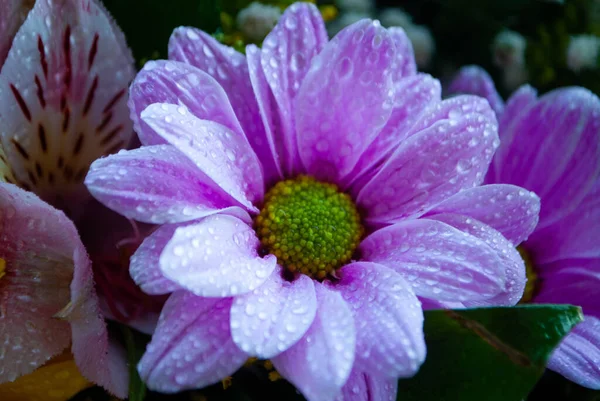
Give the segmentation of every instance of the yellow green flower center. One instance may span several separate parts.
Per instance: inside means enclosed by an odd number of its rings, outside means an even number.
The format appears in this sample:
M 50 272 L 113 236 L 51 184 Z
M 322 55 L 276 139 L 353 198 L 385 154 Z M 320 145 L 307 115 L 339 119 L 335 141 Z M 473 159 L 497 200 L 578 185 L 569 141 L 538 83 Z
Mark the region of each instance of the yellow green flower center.
M 517 250 L 521 256 L 524 262 L 526 270 L 526 274 L 527 280 L 525 288 L 524 293 L 519 303 L 527 303 L 531 301 L 535 294 L 537 290 L 538 278 L 537 274 L 534 268 L 533 260 L 529 254 L 523 246 L 518 246 Z
M 255 229 L 265 252 L 276 256 L 279 264 L 291 272 L 299 272 L 321 280 L 350 261 L 359 243 L 364 231 L 358 211 L 350 196 L 341 192 L 335 184 L 320 182 L 309 176 L 299 176 L 293 179 L 281 181 L 271 188 L 265 196 L 263 207 L 255 220 Z

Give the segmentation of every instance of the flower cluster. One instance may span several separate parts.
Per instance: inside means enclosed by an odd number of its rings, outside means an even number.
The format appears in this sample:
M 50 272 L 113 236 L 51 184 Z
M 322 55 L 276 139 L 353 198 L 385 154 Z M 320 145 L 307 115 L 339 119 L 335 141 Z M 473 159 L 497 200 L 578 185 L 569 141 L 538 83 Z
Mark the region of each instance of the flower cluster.
M 193 26 L 175 28 L 168 45 L 169 60 L 148 61 L 137 74 L 123 34 L 98 0 L 37 0 L 34 4 L 13 0 L 0 4 L 0 173 L 0 394 L 24 395 L 45 370 L 58 378 L 57 365 L 71 359 L 70 370 L 78 379 L 54 398 L 62 399 L 94 382 L 122 399 L 128 395 L 128 368 L 118 336 L 109 335 L 106 318 L 153 335 L 136 369 L 149 389 L 170 394 L 218 383 L 254 359 L 264 360 L 309 400 L 394 400 L 399 379 L 415 376 L 425 359 L 424 310 L 511 307 L 519 303 L 568 303 L 582 307 L 585 318 L 555 350 L 547 367 L 584 386 L 600 390 L 600 260 L 600 99 L 583 88 L 564 88 L 539 97 L 531 86 L 522 86 L 504 103 L 487 73 L 476 66 L 462 68 L 443 99 L 440 81 L 416 69 L 425 62 L 414 55 L 415 39 L 399 27 L 384 27 L 377 21 L 361 18 L 329 39 L 320 10 L 311 3 L 294 3 L 283 12 L 254 5 L 238 14 L 238 26 L 255 42 L 240 52 Z M 502 59 L 520 57 L 517 50 Z

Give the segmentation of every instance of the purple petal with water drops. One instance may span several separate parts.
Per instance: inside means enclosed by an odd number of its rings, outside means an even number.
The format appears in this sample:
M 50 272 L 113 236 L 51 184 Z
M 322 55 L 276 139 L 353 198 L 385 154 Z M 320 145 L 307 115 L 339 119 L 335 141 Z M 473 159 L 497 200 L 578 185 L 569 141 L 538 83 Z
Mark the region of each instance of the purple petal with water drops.
M 425 358 L 425 346 L 423 330 L 423 315 L 420 302 L 415 295 L 412 288 L 401 275 L 382 265 L 366 262 L 356 262 L 342 268 L 339 273 L 341 279 L 330 287 L 340 292 L 352 310 L 356 328 L 356 365 L 362 369 L 383 378 L 396 379 L 400 377 L 410 377 L 416 373 Z
M 154 335 L 137 367 L 141 377 L 151 390 L 167 393 L 174 393 L 189 389 L 201 388 L 215 383 L 232 374 L 244 364 L 248 356 L 235 345 L 231 337 L 229 325 L 230 307 L 233 299 L 202 298 L 185 291 L 177 291 L 170 296 L 163 309 Z
M 141 118 L 159 135 L 189 158 L 198 168 L 205 175 L 226 192 L 251 211 L 256 211 L 253 203 L 261 200 L 264 192 L 264 185 L 261 167 L 256 155 L 252 150 L 245 136 L 230 130 L 226 127 L 215 122 L 199 119 L 184 107 L 165 103 L 149 105 L 142 113 Z
M 143 222 L 156 224 L 189 221 L 239 204 L 199 171 L 187 157 L 170 145 L 157 145 L 144 147 L 129 151 L 123 151 L 105 158 L 99 159 L 92 164 L 85 180 L 85 184 L 94 197 L 111 209 L 126 217 Z
M 364 239 L 359 248 L 364 260 L 382 264 L 401 274 L 413 287 L 415 293 L 420 296 L 436 300 L 453 301 L 479 301 L 489 299 L 505 291 L 506 279 L 502 261 L 495 250 L 491 248 L 482 240 L 439 221 L 419 219 L 406 221 L 378 230 Z
M 533 231 L 539 219 L 540 199 L 534 193 L 513 185 L 501 184 L 493 184 L 473 188 L 465 190 L 451 197 L 433 208 L 427 215 L 429 216 L 441 213 L 452 213 L 466 215 L 482 222 L 498 231 L 516 246 L 526 239 Z
M 315 291 L 312 279 L 305 275 L 301 275 L 291 282 L 283 279 L 281 269 L 276 269 L 266 282 L 252 292 L 236 297 L 231 310 L 231 330 L 234 341 L 240 349 L 261 359 L 271 358 L 290 348 L 294 344 L 304 335 L 314 320 L 317 308 Z
M 289 381 L 310 401 L 331 400 L 338 394 L 347 380 L 353 366 L 356 342 L 354 323 L 349 307 L 340 294 L 327 288 L 315 281 L 318 308 L 314 321 L 304 337 L 289 349 L 271 360 L 279 373 Z
M 245 135 L 225 92 L 216 80 L 203 71 L 182 62 L 166 60 L 148 61 L 137 75 L 130 89 L 130 98 L 128 104 L 131 111 L 131 118 L 134 123 L 134 128 L 144 146 L 168 143 L 156 133 L 141 119 L 141 113 L 150 105 L 154 103 L 167 103 L 186 106 L 196 117 L 213 121 L 223 125 L 240 135 Z
M 165 277 L 197 295 L 208 297 L 226 297 L 250 292 L 265 282 L 276 267 L 276 257 L 269 255 L 264 258 L 258 257 L 257 250 L 260 243 L 251 227 L 236 217 L 225 215 L 214 215 L 206 218 L 195 224 L 177 228 L 160 256 L 160 269 Z
M 394 63 L 395 47 L 389 33 L 376 22 L 363 20 L 348 27 L 334 37 L 314 60 L 297 95 L 295 120 L 298 137 L 298 147 L 301 159 L 307 172 L 318 177 L 336 181 L 342 179 L 352 171 L 360 156 L 387 122 L 392 112 L 394 89 L 394 85 L 391 74 Z

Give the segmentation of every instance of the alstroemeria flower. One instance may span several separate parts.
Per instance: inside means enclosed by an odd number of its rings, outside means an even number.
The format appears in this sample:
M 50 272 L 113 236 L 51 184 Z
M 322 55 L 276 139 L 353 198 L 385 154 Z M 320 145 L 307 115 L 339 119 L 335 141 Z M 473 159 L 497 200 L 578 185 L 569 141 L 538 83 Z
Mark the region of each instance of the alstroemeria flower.
M 128 372 L 125 365 L 120 362 L 119 353 L 109 344 L 106 326 L 100 314 L 97 298 L 94 291 L 90 262 L 73 224 L 64 214 L 41 200 L 33 194 L 8 183 L 0 183 L 0 336 L 3 340 L 0 346 L 0 383 L 11 381 L 38 368 L 51 358 L 70 347 L 80 372 L 88 379 L 104 387 L 115 395 L 122 397 L 126 396 Z
M 565 303 L 582 306 L 586 321 L 578 324 L 554 352 L 548 366 L 569 379 L 587 387 L 600 389 L 600 267 L 600 142 L 600 100 L 586 89 L 573 87 L 555 90 L 539 98 L 533 88 L 525 85 L 516 91 L 504 105 L 495 90 L 493 82 L 487 73 L 478 67 L 464 67 L 449 88 L 452 93 L 473 93 L 488 97 L 499 117 L 501 145 L 496 154 L 485 182 L 515 184 L 536 192 L 541 198 L 540 222 L 534 232 L 525 242 L 515 241 L 527 261 L 530 281 L 523 301 L 537 303 Z
M 132 83 L 130 105 L 135 127 L 144 146 L 95 161 L 85 181 L 92 194 L 107 206 L 134 220 L 163 225 L 144 241 L 132 258 L 131 274 L 145 292 L 156 294 L 172 293 L 163 310 L 157 328 L 138 369 L 150 388 L 168 393 L 205 386 L 233 373 L 251 356 L 271 360 L 276 369 L 310 400 L 395 398 L 397 378 L 413 376 L 425 357 L 420 296 L 424 299 L 512 304 L 522 296 L 525 275 L 523 263 L 506 236 L 525 239 L 537 221 L 538 200 L 533 194 L 511 185 L 479 187 L 498 142 L 495 116 L 485 99 L 467 96 L 441 102 L 439 81 L 416 71 L 410 43 L 401 29 L 384 30 L 377 22 L 363 20 L 347 28 L 328 42 L 322 19 L 314 5 L 293 4 L 259 48 L 249 45 L 244 55 L 222 45 L 203 32 L 192 28 L 176 28 L 169 45 L 170 61 L 149 62 Z
M 78 216 L 89 196 L 83 182 L 89 166 L 93 160 L 127 146 L 133 133 L 127 107 L 127 88 L 134 75 L 133 60 L 122 33 L 101 5 L 95 0 L 37 0 L 16 34 L 0 73 L 0 139 L 14 176 L 14 183 L 37 194 L 44 200 L 66 212 L 70 216 Z M 7 34 L 13 33 L 18 19 L 15 15 L 23 12 L 23 2 L 11 0 L 3 4 L 0 27 L 6 27 Z M 0 45 L 0 52 L 6 45 L 7 35 Z

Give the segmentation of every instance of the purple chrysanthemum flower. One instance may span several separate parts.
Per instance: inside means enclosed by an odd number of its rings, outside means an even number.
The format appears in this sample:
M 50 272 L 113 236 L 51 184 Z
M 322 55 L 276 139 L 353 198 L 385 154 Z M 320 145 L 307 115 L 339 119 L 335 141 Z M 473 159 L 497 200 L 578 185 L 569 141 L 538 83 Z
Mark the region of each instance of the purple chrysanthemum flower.
M 528 86 L 523 86 L 513 94 L 505 106 L 496 91 L 493 82 L 487 73 L 478 67 L 464 67 L 449 88 L 452 93 L 473 93 L 487 97 L 499 116 L 499 130 L 502 143 L 496 154 L 486 178 L 486 182 L 515 184 L 536 192 L 541 199 L 540 223 L 528 240 L 518 245 L 528 265 L 529 280 L 523 301 L 538 303 L 565 303 L 582 306 L 586 321 L 578 324 L 554 352 L 548 366 L 569 379 L 587 387 L 600 389 L 600 243 L 598 239 L 600 235 L 600 100 L 584 88 L 568 88 L 552 91 L 538 99 L 535 90 Z
M 367 19 L 350 26 L 328 42 L 321 16 L 313 5 L 296 4 L 288 8 L 261 48 L 247 46 L 246 56 L 216 42 L 211 36 L 192 28 L 178 28 L 169 42 L 170 61 L 149 62 L 132 83 L 130 103 L 134 125 L 144 146 L 96 161 L 85 181 L 95 198 L 127 217 L 162 226 L 149 236 L 132 258 L 131 274 L 144 291 L 153 294 L 173 293 L 165 305 L 156 331 L 138 368 L 150 388 L 168 393 L 212 384 L 237 370 L 250 356 L 271 360 L 278 371 L 310 400 L 395 399 L 397 378 L 414 375 L 425 356 L 420 298 L 432 305 L 456 301 L 468 305 L 512 305 L 521 298 L 525 281 L 524 265 L 513 245 L 527 237 L 538 221 L 538 197 L 511 184 L 479 187 L 498 144 L 496 119 L 486 100 L 471 95 L 441 101 L 439 83 L 426 74 L 417 74 L 410 43 L 400 28 L 387 30 Z

